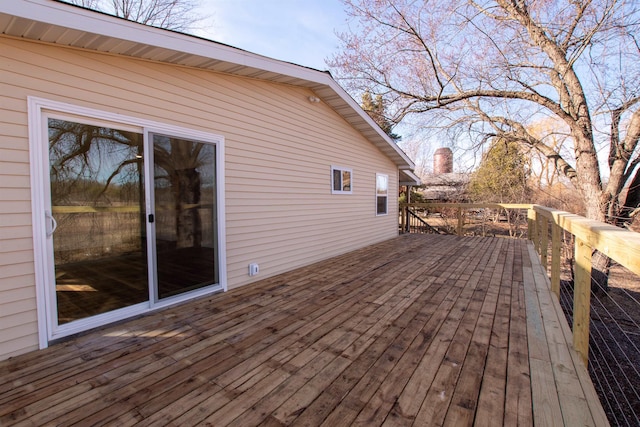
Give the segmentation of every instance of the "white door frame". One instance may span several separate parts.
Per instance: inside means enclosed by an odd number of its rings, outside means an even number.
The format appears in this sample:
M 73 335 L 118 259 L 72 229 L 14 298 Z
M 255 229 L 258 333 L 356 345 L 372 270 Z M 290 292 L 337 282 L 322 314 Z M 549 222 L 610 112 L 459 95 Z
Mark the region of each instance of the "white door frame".
M 50 341 L 169 305 L 214 292 L 227 290 L 226 259 L 224 160 L 224 137 L 219 135 L 107 112 L 35 97 L 28 97 L 28 116 L 31 178 L 32 220 L 34 251 L 34 258 L 39 347 L 44 348 L 48 347 Z M 118 128 L 130 128 L 144 135 L 145 159 L 152 159 L 151 148 L 148 139 L 149 133 L 153 132 L 185 138 L 216 145 L 217 220 L 219 283 L 211 286 L 159 301 L 152 297 L 155 284 L 151 275 L 149 277 L 150 296 L 149 301 L 65 324 L 57 327 L 57 312 L 52 239 L 46 237 L 51 225 L 44 213 L 51 207 L 49 180 L 48 120 L 51 115 L 57 118 L 91 123 L 110 124 Z M 151 186 L 145 185 L 147 212 L 153 212 Z M 148 160 L 145 164 L 145 182 L 149 182 L 151 164 Z M 147 222 L 147 235 L 152 236 L 154 225 Z M 148 255 L 150 261 L 155 265 L 155 259 Z M 155 248 L 148 248 L 151 255 Z

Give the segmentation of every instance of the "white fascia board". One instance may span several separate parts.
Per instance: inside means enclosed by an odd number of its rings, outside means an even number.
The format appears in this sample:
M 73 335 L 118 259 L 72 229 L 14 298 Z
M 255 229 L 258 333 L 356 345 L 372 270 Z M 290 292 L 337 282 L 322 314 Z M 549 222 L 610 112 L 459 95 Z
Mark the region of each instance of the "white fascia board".
M 319 75 L 328 78 L 323 72 L 277 60 L 197 37 L 141 24 L 113 16 L 50 0 L 12 0 L 10 1 L 0 1 L 0 13 L 5 13 L 22 18 L 107 37 L 175 51 L 272 72 L 325 84 L 324 79 L 318 79 Z
M 420 178 L 411 171 L 409 170 L 402 170 L 401 169 L 399 178 L 400 180 L 400 185 L 407 185 L 418 186 L 422 183 Z

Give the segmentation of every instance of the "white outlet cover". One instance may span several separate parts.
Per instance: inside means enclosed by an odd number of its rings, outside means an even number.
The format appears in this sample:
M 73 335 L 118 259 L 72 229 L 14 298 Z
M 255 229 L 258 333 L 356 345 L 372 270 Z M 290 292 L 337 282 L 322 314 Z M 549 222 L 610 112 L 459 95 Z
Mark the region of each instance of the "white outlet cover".
M 257 275 L 259 272 L 259 265 L 256 263 L 253 263 L 249 264 L 249 275 L 252 276 Z

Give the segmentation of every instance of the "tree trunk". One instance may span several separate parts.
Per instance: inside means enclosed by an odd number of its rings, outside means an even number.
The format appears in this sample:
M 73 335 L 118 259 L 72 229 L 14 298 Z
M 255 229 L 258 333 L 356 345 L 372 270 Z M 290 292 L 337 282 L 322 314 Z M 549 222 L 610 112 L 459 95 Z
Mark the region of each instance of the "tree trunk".
M 577 141 L 576 146 L 576 171 L 579 178 L 578 180 L 579 190 L 585 203 L 585 215 L 587 218 L 603 222 L 608 222 L 606 213 L 607 207 L 603 199 L 604 198 L 600 175 L 597 163 L 597 158 L 593 145 L 585 139 Z M 598 251 L 594 251 L 592 259 L 591 289 L 595 291 L 599 290 L 604 291 L 608 291 L 608 279 L 611 263 L 611 259 Z
M 600 251 L 594 251 L 592 257 L 591 289 L 595 292 L 608 292 L 608 281 L 611 264 L 612 263 L 611 259 Z
M 198 207 L 201 197 L 200 173 L 194 168 L 176 170 L 173 177 L 172 188 L 174 195 L 176 219 L 176 239 L 178 248 L 195 247 L 201 247 L 202 243 L 202 222 L 198 211 Z
M 619 216 L 621 221 L 628 222 L 631 220 L 631 215 L 640 205 L 640 168 L 636 173 L 633 179 L 630 184 L 624 203 L 620 210 Z

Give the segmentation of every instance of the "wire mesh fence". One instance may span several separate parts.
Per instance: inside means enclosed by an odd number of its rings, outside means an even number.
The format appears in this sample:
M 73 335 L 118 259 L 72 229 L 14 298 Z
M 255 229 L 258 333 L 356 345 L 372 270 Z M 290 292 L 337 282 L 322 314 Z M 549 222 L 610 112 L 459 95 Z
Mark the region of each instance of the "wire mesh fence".
M 611 265 L 608 283 L 592 281 L 591 298 L 589 352 L 588 370 L 603 407 L 612 426 L 640 426 L 640 279 L 637 275 L 614 263 Z M 571 270 L 573 254 L 573 238 L 569 233 L 565 233 L 563 241 L 563 271 L 560 289 L 560 303 L 571 327 L 573 322 L 573 284 Z

